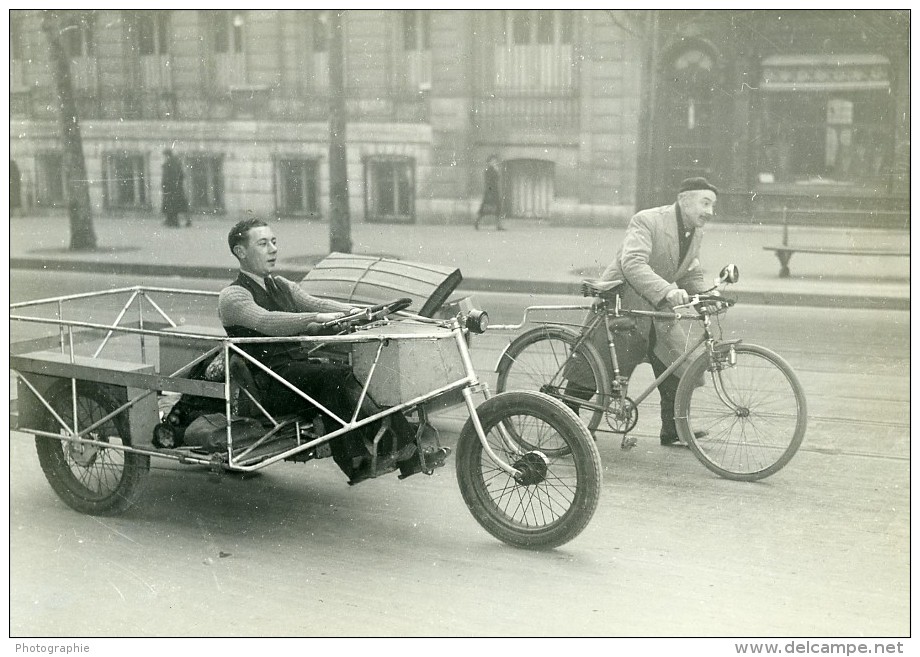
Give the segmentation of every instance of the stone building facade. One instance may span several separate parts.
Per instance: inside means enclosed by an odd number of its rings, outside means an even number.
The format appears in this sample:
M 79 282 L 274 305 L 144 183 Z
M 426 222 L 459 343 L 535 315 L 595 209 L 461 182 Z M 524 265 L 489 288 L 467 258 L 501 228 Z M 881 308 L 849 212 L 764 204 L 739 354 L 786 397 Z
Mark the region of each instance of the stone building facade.
M 615 13 L 560 10 L 481 11 L 355 10 L 344 13 L 349 188 L 353 221 L 446 223 L 471 221 L 482 193 L 482 171 L 489 153 L 503 159 L 506 201 L 511 215 L 565 222 L 599 222 L 630 215 L 634 206 L 640 44 L 615 20 Z M 94 211 L 124 215 L 158 209 L 162 149 L 172 147 L 186 167 L 185 183 L 193 211 L 238 216 L 248 213 L 323 219 L 328 213 L 329 20 L 326 12 L 285 10 L 215 11 L 193 10 L 153 11 L 98 10 L 71 14 L 63 35 L 76 91 Z M 59 211 L 65 200 L 56 107 L 40 10 L 11 12 L 11 164 L 18 172 L 19 203 L 31 211 Z
M 637 209 L 667 202 L 681 177 L 706 174 L 721 187 L 721 220 L 900 227 L 909 225 L 909 17 L 904 11 L 409 10 L 351 10 L 344 13 L 348 164 L 351 217 L 358 222 L 470 223 L 481 198 L 485 160 L 493 152 L 503 160 L 505 201 L 510 215 L 571 224 L 623 221 Z M 94 212 L 125 216 L 159 209 L 162 150 L 170 146 L 185 163 L 187 192 L 194 212 L 241 216 L 247 213 L 323 220 L 328 214 L 329 16 L 312 10 L 98 10 L 72 13 L 62 34 L 77 97 Z M 11 205 L 15 211 L 59 212 L 66 203 L 56 106 L 40 10 L 11 11 Z

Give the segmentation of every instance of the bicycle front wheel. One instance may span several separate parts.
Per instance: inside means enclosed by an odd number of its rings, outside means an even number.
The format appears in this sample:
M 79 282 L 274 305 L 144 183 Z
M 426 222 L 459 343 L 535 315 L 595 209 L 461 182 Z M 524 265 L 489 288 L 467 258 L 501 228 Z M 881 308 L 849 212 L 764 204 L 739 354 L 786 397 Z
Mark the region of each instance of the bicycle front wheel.
M 609 402 L 610 379 L 600 355 L 594 345 L 587 341 L 578 344 L 579 334 L 562 326 L 544 325 L 523 333 L 508 346 L 499 363 L 496 389 L 498 393 L 516 390 L 531 390 L 545 393 L 561 401 L 577 414 L 592 435 L 597 430 Z
M 717 356 L 711 359 L 707 352 L 694 361 L 683 376 L 676 395 L 675 412 L 678 433 L 705 467 L 725 478 L 742 481 L 755 481 L 772 475 L 785 466 L 795 454 L 803 439 L 807 422 L 806 401 L 802 387 L 788 363 L 774 352 L 760 346 L 739 344 L 717 350 Z

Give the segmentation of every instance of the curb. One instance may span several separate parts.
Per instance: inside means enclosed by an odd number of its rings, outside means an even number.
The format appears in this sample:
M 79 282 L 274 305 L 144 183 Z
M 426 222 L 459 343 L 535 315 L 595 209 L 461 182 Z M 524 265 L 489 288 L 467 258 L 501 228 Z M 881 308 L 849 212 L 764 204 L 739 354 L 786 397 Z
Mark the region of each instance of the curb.
M 189 265 L 162 265 L 150 263 L 118 263 L 93 261 L 10 257 L 9 269 L 35 269 L 47 271 L 91 273 L 114 275 L 146 275 L 166 277 L 218 279 L 230 281 L 236 276 L 236 268 Z M 803 306 L 859 309 L 910 310 L 910 298 L 885 296 L 847 295 L 834 295 L 802 292 L 750 291 L 733 291 L 730 296 L 747 305 Z M 581 286 L 579 282 L 537 281 L 474 277 L 463 279 L 457 291 L 532 294 L 548 294 L 581 296 Z M 279 269 L 276 273 L 292 280 L 298 280 L 309 272 L 311 268 Z

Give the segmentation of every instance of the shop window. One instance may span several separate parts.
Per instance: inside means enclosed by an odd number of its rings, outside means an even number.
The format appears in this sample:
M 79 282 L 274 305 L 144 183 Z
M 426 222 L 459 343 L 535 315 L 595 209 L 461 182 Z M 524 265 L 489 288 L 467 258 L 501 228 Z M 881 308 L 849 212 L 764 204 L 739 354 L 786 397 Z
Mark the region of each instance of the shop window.
M 414 161 L 407 158 L 371 158 L 365 161 L 365 197 L 366 217 L 369 222 L 412 223 L 415 219 L 415 194 Z
M 183 158 L 186 170 L 185 181 L 190 208 L 194 212 L 218 212 L 224 210 L 223 155 L 188 155 Z
M 318 162 L 314 159 L 285 159 L 276 160 L 276 188 L 277 194 L 276 205 L 278 214 L 318 216 Z
M 65 205 L 65 185 L 62 153 L 56 152 L 46 152 L 38 155 L 36 161 L 37 168 L 36 175 L 36 201 L 39 206 L 52 207 Z
M 888 61 L 884 56 L 870 54 L 771 56 L 763 60 L 760 86 L 762 94 L 760 142 L 758 150 L 761 156 L 758 177 L 759 183 L 876 185 L 882 183 L 893 160 L 893 140 L 889 127 L 892 119 Z
M 768 96 L 764 105 L 762 159 L 759 174 L 760 183 L 809 183 L 876 184 L 883 177 L 890 163 L 889 130 L 889 101 L 887 93 L 871 91 L 860 92 L 802 93 L 775 93 Z
M 145 157 L 140 154 L 132 154 L 118 153 L 104 155 L 103 160 L 104 192 L 105 204 L 107 208 L 138 209 L 148 207 L 148 186 Z

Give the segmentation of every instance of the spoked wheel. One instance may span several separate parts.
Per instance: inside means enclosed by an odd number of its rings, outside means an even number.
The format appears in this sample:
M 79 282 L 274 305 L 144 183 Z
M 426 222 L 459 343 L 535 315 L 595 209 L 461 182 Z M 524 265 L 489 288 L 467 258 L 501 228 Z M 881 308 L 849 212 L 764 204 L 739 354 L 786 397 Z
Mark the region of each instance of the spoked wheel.
M 610 390 L 609 375 L 595 346 L 586 341 L 576 347 L 579 335 L 563 326 L 546 325 L 525 332 L 511 343 L 503 355 L 498 366 L 497 392 L 520 390 L 540 391 L 560 400 L 577 414 L 593 435 L 604 417 L 609 398 L 606 392 Z
M 519 471 L 515 477 L 498 466 L 484 449 L 471 419 L 465 424 L 457 444 L 457 476 L 463 498 L 477 521 L 493 536 L 513 546 L 530 549 L 550 549 L 570 541 L 582 531 L 593 516 L 598 500 L 601 483 L 600 457 L 594 442 L 574 413 L 561 403 L 539 392 L 509 392 L 496 395 L 479 406 L 477 410 L 488 444 L 498 457 Z M 528 448 L 522 447 L 522 437 Z
M 777 354 L 760 346 L 740 344 L 720 349 L 718 357 L 711 367 L 709 355 L 705 353 L 694 362 L 683 376 L 676 397 L 676 421 L 679 435 L 708 469 L 726 478 L 744 481 L 759 480 L 775 473 L 785 466 L 797 451 L 803 439 L 807 422 L 806 400 L 801 386 L 791 367 Z M 703 386 L 694 387 L 702 380 Z M 705 432 L 697 438 L 696 432 Z
M 124 511 L 133 503 L 149 470 L 149 457 L 97 445 L 61 440 L 44 436 L 36 436 L 36 447 L 41 467 L 50 485 L 66 504 L 79 512 L 96 515 L 115 514 Z M 96 385 L 81 382 L 77 387 L 77 424 L 80 431 L 90 426 L 118 408 L 118 404 Z M 130 445 L 126 418 L 121 414 L 104 422 L 84 437 L 89 440 L 114 445 Z M 73 426 L 73 406 L 70 381 L 53 386 L 47 397 L 48 402 L 69 427 Z M 70 434 L 49 414 L 44 430 L 64 436 Z

